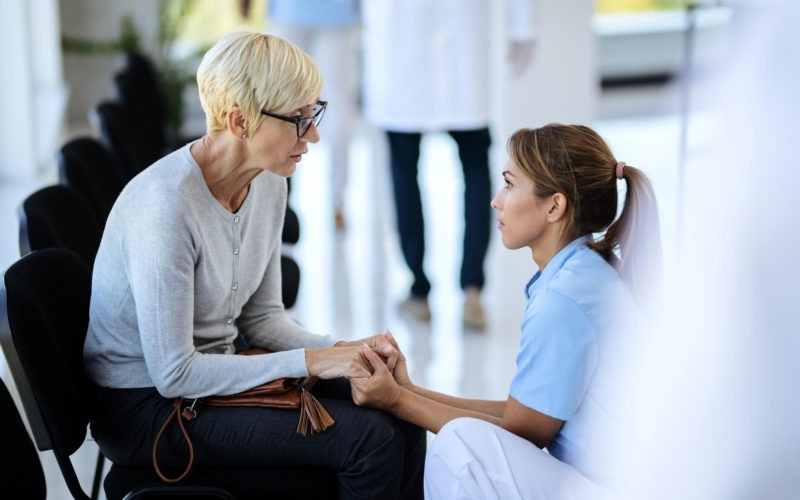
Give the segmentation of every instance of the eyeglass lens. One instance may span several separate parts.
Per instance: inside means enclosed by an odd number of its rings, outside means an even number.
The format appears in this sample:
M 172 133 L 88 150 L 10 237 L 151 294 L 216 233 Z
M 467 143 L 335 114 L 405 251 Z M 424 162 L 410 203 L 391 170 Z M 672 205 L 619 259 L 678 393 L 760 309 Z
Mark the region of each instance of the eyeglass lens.
M 310 128 L 312 123 L 317 126 L 320 123 L 326 107 L 323 105 L 316 105 L 313 111 L 313 115 L 310 117 L 304 117 L 298 122 L 299 134 L 300 137 L 304 136 Z

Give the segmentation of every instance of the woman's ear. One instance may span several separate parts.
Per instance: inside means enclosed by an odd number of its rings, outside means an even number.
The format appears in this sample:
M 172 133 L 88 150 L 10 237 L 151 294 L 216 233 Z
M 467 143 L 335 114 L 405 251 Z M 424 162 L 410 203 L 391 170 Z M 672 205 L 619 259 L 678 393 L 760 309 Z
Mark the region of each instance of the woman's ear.
M 563 219 L 566 213 L 567 205 L 567 198 L 563 193 L 557 192 L 551 196 L 550 207 L 547 214 L 547 220 L 550 222 L 557 222 Z
M 230 133 L 237 137 L 241 137 L 243 140 L 247 138 L 248 133 L 247 126 L 247 122 L 239 107 L 233 107 L 228 110 L 226 117 L 227 127 Z

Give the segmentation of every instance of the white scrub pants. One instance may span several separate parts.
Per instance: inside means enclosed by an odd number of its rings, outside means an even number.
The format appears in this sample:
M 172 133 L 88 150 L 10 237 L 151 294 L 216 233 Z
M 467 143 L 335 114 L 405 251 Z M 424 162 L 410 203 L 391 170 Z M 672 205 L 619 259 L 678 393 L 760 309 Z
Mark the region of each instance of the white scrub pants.
M 594 500 L 605 497 L 607 492 L 592 482 L 571 466 L 553 457 L 523 438 L 487 422 L 470 418 L 460 418 L 447 423 L 429 445 L 426 459 L 424 484 L 426 500 L 485 499 L 511 500 L 516 499 L 552 499 L 557 500 L 588 499 Z
M 330 151 L 331 191 L 334 210 L 342 210 L 346 183 L 349 158 L 349 148 L 358 111 L 358 27 L 298 27 L 272 21 L 269 24 L 269 33 L 291 41 L 310 55 L 320 68 L 324 80 L 321 98 L 330 102 L 320 125 L 319 133 L 321 143 L 328 144 Z

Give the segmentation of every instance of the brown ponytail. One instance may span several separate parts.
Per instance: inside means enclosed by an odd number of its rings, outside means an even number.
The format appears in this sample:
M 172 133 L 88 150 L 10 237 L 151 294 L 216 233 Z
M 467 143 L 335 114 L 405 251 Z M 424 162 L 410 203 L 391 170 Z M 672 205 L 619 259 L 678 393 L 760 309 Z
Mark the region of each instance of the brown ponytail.
M 660 228 L 656 200 L 652 186 L 646 175 L 640 170 L 630 166 L 624 166 L 623 176 L 627 186 L 623 208 L 617 220 L 609 226 L 602 238 L 589 245 L 598 251 L 609 261 L 613 263 L 623 277 L 630 285 L 641 301 L 648 303 L 657 298 L 653 295 L 660 285 L 661 261 L 662 257 L 660 239 Z M 614 251 L 619 248 L 619 258 L 615 256 Z
M 621 172 L 627 186 L 623 209 L 615 222 L 618 203 L 617 162 L 604 140 L 593 129 L 580 125 L 550 124 L 537 129 L 519 129 L 508 140 L 508 151 L 513 162 L 534 181 L 536 197 L 547 197 L 559 191 L 568 199 L 564 235 L 567 242 L 584 235 L 604 233 L 599 239 L 591 241 L 589 245 L 618 270 L 640 300 L 648 306 L 653 298 L 652 289 L 660 283 L 661 254 L 660 233 L 656 201 L 651 184 L 644 172 L 626 165 Z

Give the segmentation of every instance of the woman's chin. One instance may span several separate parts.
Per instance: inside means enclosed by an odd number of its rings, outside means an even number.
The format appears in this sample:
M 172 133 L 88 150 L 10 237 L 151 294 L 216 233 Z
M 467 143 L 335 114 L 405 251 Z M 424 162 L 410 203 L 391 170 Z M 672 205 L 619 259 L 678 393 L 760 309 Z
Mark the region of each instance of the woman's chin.
M 289 164 L 285 164 L 274 168 L 266 169 L 273 173 L 282 177 L 291 177 L 295 173 L 296 169 L 296 163 Z

